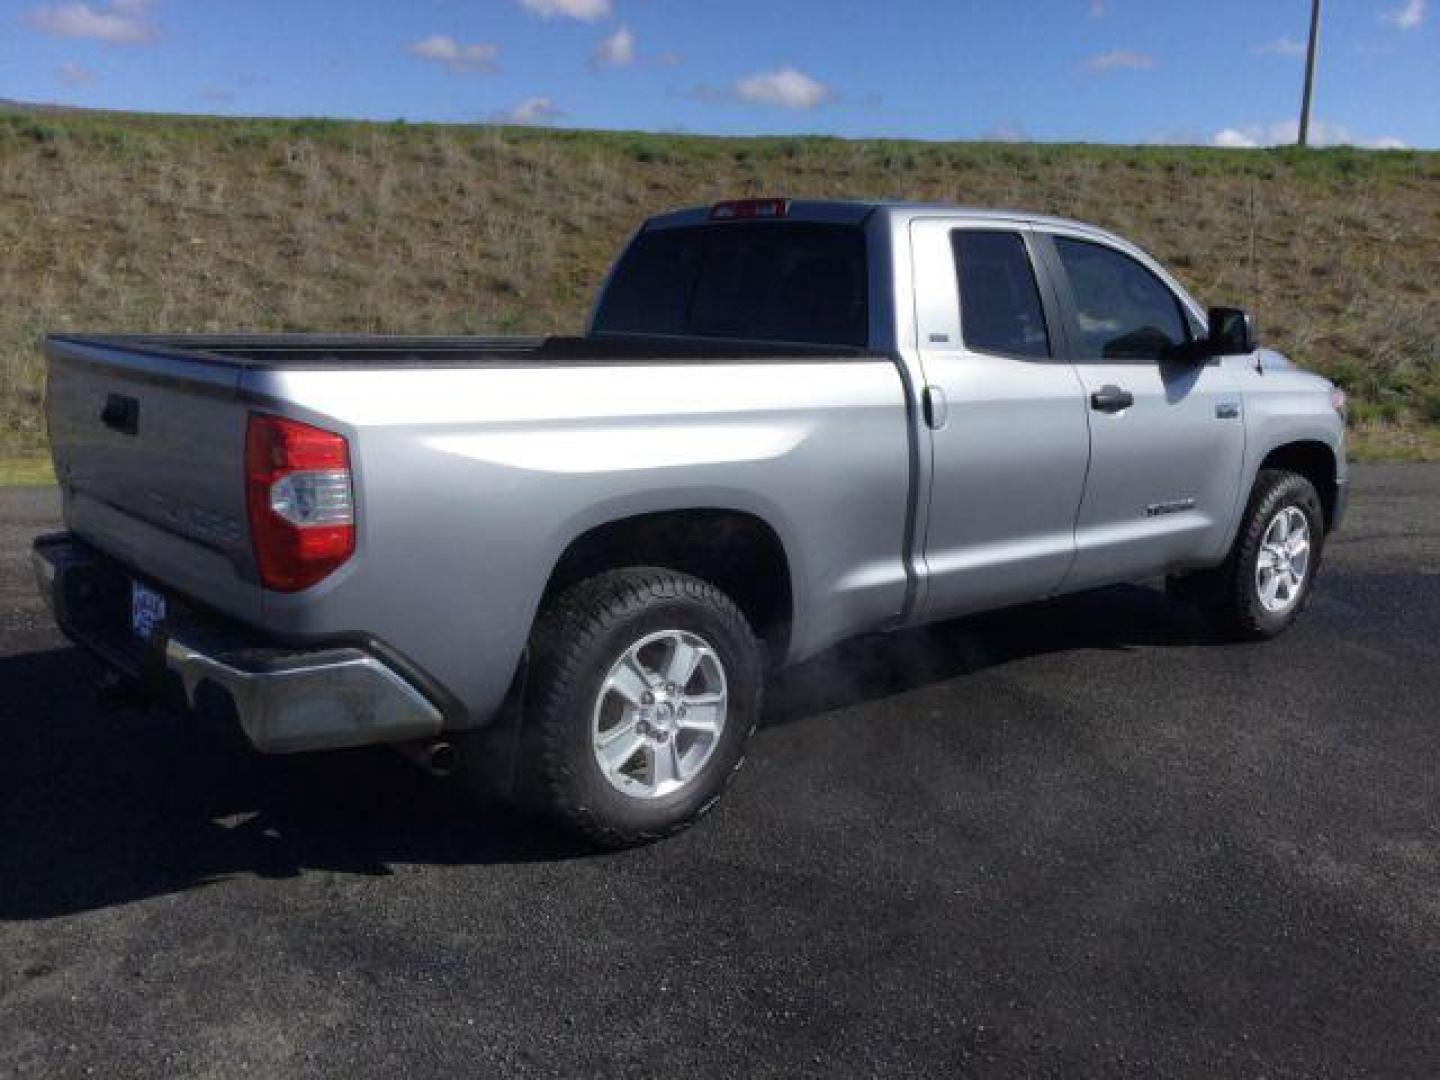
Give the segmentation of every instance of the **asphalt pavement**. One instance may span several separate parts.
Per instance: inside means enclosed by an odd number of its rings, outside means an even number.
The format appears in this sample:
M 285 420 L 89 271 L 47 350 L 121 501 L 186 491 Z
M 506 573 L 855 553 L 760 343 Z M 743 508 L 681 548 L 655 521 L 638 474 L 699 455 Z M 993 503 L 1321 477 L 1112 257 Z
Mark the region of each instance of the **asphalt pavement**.
M 716 813 L 688 834 L 638 851 L 594 855 L 504 813 L 478 814 L 387 750 L 268 760 L 243 753 L 168 715 L 102 711 L 92 697 L 95 667 L 54 632 L 34 595 L 27 559 L 28 539 L 57 525 L 54 491 L 0 490 L 0 1075 L 891 1076 L 1440 1076 L 1440 467 L 1357 467 L 1350 523 L 1331 543 L 1311 610 L 1283 640 L 1244 646 L 1215 643 L 1192 614 L 1149 587 L 1129 586 L 846 646 L 777 679 L 747 766 Z

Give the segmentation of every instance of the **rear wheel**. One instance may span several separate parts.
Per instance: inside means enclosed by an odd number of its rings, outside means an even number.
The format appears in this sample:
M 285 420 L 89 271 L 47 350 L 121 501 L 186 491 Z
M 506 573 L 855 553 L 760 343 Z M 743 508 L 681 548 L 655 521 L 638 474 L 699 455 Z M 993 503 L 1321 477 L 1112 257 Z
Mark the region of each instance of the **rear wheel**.
M 1169 580 L 1169 591 L 1179 598 L 1198 603 L 1227 635 L 1250 640 L 1272 638 L 1290 627 L 1308 601 L 1319 566 L 1324 537 L 1324 517 L 1318 493 L 1307 478 L 1285 470 L 1261 470 L 1230 554 L 1220 568 Z
M 529 801 L 576 833 L 608 847 L 628 846 L 660 838 L 685 828 L 713 806 L 743 759 L 744 747 L 759 714 L 762 666 L 760 646 L 743 615 L 723 593 L 698 578 L 663 569 L 632 569 L 606 573 L 575 586 L 546 607 L 532 637 L 533 664 L 522 745 L 526 756 L 522 765 Z

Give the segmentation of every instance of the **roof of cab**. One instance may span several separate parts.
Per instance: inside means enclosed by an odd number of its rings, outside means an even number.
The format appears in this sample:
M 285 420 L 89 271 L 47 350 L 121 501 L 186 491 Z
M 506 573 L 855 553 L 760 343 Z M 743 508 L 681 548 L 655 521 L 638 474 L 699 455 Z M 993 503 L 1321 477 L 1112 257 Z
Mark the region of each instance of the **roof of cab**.
M 839 224 L 860 224 L 873 213 L 884 212 L 897 217 L 910 217 L 928 214 L 939 214 L 975 220 L 993 220 L 1016 221 L 1039 225 L 1078 229 L 1100 233 L 1106 231 L 1086 223 L 1025 210 L 971 207 L 940 203 L 907 202 L 896 200 L 817 200 L 791 199 L 784 219 Z M 714 204 L 682 208 L 653 217 L 646 222 L 645 229 L 659 229 L 701 224 L 711 221 Z

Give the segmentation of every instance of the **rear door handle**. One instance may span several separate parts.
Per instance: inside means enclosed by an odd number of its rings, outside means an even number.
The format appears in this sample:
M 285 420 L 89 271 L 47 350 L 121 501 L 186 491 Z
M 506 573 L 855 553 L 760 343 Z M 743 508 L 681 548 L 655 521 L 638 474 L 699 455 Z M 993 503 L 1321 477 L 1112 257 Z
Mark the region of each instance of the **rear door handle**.
M 1132 393 L 1112 384 L 1104 386 L 1092 393 L 1090 401 L 1093 409 L 1100 412 L 1113 413 L 1132 407 L 1134 403 L 1134 397 Z
M 922 405 L 925 421 L 928 427 L 937 430 L 944 427 L 948 416 L 948 405 L 943 390 L 938 386 L 932 384 L 925 387 L 923 392 Z

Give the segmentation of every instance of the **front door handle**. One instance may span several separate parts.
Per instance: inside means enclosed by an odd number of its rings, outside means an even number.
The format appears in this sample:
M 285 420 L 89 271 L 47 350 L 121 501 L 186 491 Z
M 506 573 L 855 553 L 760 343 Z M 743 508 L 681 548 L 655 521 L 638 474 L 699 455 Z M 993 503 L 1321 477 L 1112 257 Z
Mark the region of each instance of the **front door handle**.
M 1132 407 L 1134 403 L 1134 397 L 1132 393 L 1112 384 L 1104 386 L 1092 393 L 1090 401 L 1093 409 L 1100 412 L 1115 413 Z

